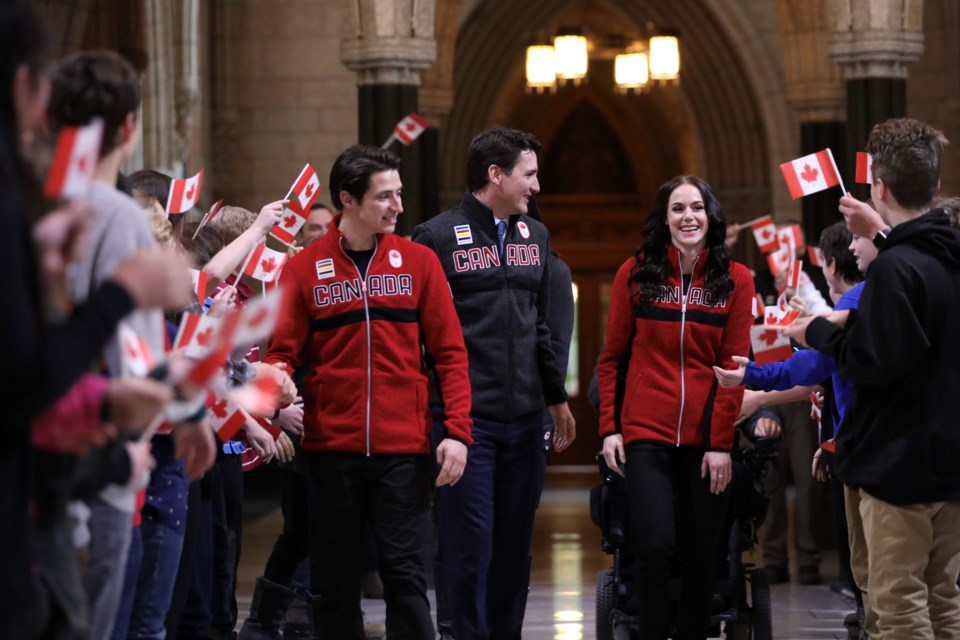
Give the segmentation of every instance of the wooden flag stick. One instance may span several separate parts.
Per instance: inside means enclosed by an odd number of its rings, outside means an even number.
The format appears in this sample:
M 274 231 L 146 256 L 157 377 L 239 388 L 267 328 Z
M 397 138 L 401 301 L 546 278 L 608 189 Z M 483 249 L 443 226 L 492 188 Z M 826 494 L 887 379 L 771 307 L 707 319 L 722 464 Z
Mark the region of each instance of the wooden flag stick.
M 385 149 L 389 147 L 393 142 L 397 140 L 395 133 L 391 133 L 390 137 L 381 145 L 381 148 Z
M 766 215 L 748 221 L 739 223 L 737 223 L 741 225 L 741 230 L 751 227 L 754 224 L 767 217 Z
M 848 192 L 847 191 L 842 180 L 842 177 L 839 171 L 833 155 L 831 150 L 828 146 L 827 151 L 829 156 L 836 176 L 837 176 L 840 186 L 844 195 Z

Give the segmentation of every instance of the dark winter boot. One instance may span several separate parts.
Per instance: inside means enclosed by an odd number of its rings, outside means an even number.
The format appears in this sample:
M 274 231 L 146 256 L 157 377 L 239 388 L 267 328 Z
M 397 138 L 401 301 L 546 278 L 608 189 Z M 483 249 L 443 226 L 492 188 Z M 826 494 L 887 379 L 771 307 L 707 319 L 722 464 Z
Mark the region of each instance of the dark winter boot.
M 287 610 L 282 625 L 282 632 L 283 640 L 308 640 L 313 638 L 313 628 L 308 611 L 310 606 L 309 593 L 298 591 L 294 599 Z
M 295 595 L 295 591 L 261 577 L 257 579 L 256 586 L 251 605 L 250 617 L 245 621 L 239 634 L 238 640 L 280 640 L 280 627 L 285 613 Z

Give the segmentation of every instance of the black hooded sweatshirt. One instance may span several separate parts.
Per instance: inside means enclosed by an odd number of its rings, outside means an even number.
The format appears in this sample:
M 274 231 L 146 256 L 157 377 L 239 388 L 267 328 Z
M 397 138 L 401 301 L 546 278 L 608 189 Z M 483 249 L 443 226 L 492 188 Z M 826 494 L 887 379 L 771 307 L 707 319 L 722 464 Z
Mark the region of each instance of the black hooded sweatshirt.
M 939 208 L 895 227 L 871 266 L 858 309 L 851 312 L 844 331 L 821 317 L 810 323 L 805 337 L 810 345 L 835 359 L 840 375 L 854 383 L 852 404 L 837 437 L 837 475 L 848 486 L 865 489 L 872 496 L 894 504 L 913 504 L 960 500 L 960 231 L 952 228 L 945 212 Z

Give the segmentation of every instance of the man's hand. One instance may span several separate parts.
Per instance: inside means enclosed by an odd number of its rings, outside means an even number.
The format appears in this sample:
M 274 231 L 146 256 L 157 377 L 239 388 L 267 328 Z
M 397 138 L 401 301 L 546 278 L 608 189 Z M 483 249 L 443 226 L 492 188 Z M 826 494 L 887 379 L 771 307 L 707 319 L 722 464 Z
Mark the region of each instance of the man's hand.
M 278 200 L 264 205 L 252 226 L 261 232 L 262 236 L 266 236 L 274 226 L 278 224 L 281 220 L 283 212 L 288 200 Z
M 839 211 L 844 217 L 848 228 L 851 233 L 860 237 L 872 240 L 877 234 L 888 226 L 883 220 L 879 213 L 865 203 L 858 200 L 848 193 L 840 198 Z
M 710 478 L 710 491 L 714 494 L 718 494 L 722 493 L 732 480 L 732 466 L 730 454 L 727 452 L 721 452 L 707 451 L 704 455 L 701 467 L 701 478 Z
M 827 481 L 830 477 L 830 475 L 826 464 L 822 457 L 823 449 L 818 448 L 813 457 L 811 472 L 813 477 L 817 480 L 823 482 Z
M 453 486 L 459 481 L 463 474 L 467 462 L 468 450 L 466 444 L 451 438 L 444 438 L 436 449 L 437 461 L 441 468 L 436 481 L 436 487 L 447 485 Z
M 554 423 L 553 444 L 555 450 L 559 453 L 564 451 L 575 440 L 576 436 L 575 420 L 571 413 L 567 402 L 565 401 L 548 407 L 552 419 Z
M 175 445 L 175 456 L 184 460 L 184 465 L 189 481 L 197 480 L 213 465 L 216 455 L 216 446 L 213 431 L 205 422 L 181 422 L 174 427 L 173 434 Z
M 800 344 L 804 346 L 809 346 L 806 342 L 806 330 L 810 323 L 815 318 L 812 316 L 808 316 L 806 317 L 800 317 L 787 327 L 782 328 L 783 333 L 786 337 L 794 339 Z
M 90 207 L 73 202 L 69 202 L 60 208 L 46 215 L 33 226 L 32 233 L 43 275 L 47 278 L 62 274 L 67 265 L 77 259 L 86 248 L 88 241 L 89 222 L 92 216 Z
M 763 392 L 750 390 L 745 390 L 740 412 L 736 420 L 735 424 L 740 424 L 758 411 L 764 406 L 762 402 Z
M 111 379 L 104 399 L 108 421 L 122 431 L 131 432 L 140 432 L 154 419 L 173 398 L 173 390 L 169 385 L 147 378 L 126 377 Z
M 625 475 L 623 470 L 618 463 L 618 458 L 620 463 L 626 463 L 626 458 L 623 438 L 622 434 L 616 433 L 603 438 L 602 454 L 608 468 L 622 477 Z
M 720 386 L 727 388 L 742 386 L 746 367 L 749 362 L 748 358 L 740 356 L 733 356 L 733 361 L 739 365 L 737 369 L 723 369 L 717 366 L 713 366 L 713 369 Z

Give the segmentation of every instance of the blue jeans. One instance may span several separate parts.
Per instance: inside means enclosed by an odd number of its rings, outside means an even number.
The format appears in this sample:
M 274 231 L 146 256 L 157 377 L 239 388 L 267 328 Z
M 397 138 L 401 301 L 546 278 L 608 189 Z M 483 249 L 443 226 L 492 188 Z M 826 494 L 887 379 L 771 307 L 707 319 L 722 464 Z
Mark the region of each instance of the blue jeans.
M 133 610 L 137 584 L 143 556 L 143 545 L 140 527 L 134 527 L 132 531 L 130 546 L 127 559 L 122 594 L 110 640 L 126 640 L 131 616 Z
M 458 640 L 477 640 L 512 637 L 522 622 L 528 576 L 528 563 L 535 511 L 538 507 L 544 479 L 544 419 L 541 411 L 519 421 L 500 423 L 474 418 L 473 437 L 464 474 L 456 485 L 437 488 L 436 496 L 437 518 L 439 527 L 441 580 L 453 635 Z M 434 423 L 434 447 L 445 436 L 441 420 Z
M 166 634 L 164 622 L 171 600 L 184 539 L 184 535 L 163 524 L 144 521 L 141 527 L 143 555 L 127 637 L 133 640 L 165 640 Z

